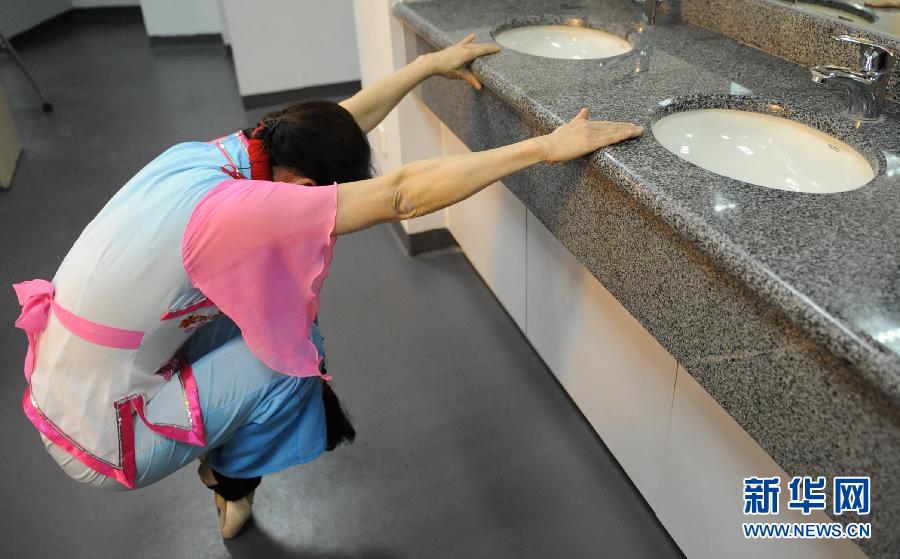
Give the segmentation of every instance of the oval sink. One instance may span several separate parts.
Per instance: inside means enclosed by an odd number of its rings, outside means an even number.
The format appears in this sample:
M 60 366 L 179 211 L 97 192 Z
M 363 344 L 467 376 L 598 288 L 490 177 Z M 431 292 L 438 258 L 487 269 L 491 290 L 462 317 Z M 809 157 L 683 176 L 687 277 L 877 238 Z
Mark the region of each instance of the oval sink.
M 509 29 L 496 35 L 495 40 L 503 47 L 527 54 L 558 59 L 595 59 L 612 57 L 631 51 L 633 47 L 629 42 L 616 35 L 595 29 L 562 25 L 535 25 Z
M 728 109 L 704 109 L 680 112 L 665 116 L 652 125 L 652 131 L 656 140 L 672 153 L 693 164 L 718 174 L 755 185 L 776 189 L 812 193 L 830 193 L 854 190 L 874 179 L 875 173 L 866 159 L 850 146 L 822 132 L 791 120 L 760 113 Z

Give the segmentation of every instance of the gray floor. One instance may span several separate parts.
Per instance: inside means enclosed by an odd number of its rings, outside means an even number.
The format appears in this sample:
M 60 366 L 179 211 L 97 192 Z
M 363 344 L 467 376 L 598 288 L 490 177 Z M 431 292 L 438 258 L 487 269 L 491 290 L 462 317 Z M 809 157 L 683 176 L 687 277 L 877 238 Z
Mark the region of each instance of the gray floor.
M 340 239 L 330 277 L 324 288 L 321 315 L 335 386 L 351 411 L 360 434 L 357 443 L 302 466 L 266 478 L 258 492 L 255 521 L 238 540 L 222 543 L 211 496 L 190 467 L 149 488 L 125 495 L 91 491 L 66 478 L 45 452 L 20 408 L 25 334 L 11 327 L 18 309 L 11 289 L 0 297 L 0 350 L 6 364 L 0 376 L 0 511 L 0 557 L 378 557 L 676 557 L 681 555 L 627 478 L 461 254 L 452 252 L 411 259 L 404 256 L 388 228 L 380 227 Z M 149 47 L 141 24 L 133 18 L 80 18 L 22 45 L 21 52 L 57 109 L 45 117 L 6 56 L 0 56 L 0 77 L 10 99 L 26 146 L 11 191 L 0 193 L 0 285 L 37 277 L 50 278 L 73 240 L 109 196 L 147 161 L 172 143 L 189 139 L 209 139 L 250 123 L 261 111 L 245 114 L 240 105 L 231 63 L 220 45 Z

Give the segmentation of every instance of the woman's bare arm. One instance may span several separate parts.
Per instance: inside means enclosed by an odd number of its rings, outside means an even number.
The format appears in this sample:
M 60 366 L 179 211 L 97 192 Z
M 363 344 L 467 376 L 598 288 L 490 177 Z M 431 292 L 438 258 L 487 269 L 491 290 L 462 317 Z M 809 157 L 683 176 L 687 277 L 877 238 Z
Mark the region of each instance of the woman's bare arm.
M 640 135 L 644 129 L 629 123 L 617 122 L 588 121 L 587 109 L 583 109 L 574 119 L 556 129 L 553 133 L 491 150 L 443 157 L 411 163 L 377 178 L 338 185 L 338 207 L 335 233 L 339 235 L 354 232 L 379 223 L 409 219 L 431 213 L 465 199 L 505 176 L 540 162 L 554 162 L 571 160 L 605 146 Z
M 464 66 L 479 56 L 497 52 L 500 48 L 494 44 L 473 44 L 474 33 L 459 43 L 441 51 L 420 56 L 411 63 L 373 84 L 363 89 L 350 98 L 339 104 L 349 111 L 362 129 L 367 133 L 377 126 L 392 109 L 416 86 L 430 76 L 439 74 L 452 78 L 463 79 L 480 90 L 481 84 Z

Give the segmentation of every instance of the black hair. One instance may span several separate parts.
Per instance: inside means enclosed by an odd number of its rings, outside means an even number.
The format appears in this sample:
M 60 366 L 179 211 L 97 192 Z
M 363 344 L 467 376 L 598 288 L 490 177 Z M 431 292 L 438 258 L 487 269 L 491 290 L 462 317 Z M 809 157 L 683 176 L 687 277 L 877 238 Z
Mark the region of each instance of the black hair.
M 336 103 L 325 101 L 305 101 L 291 104 L 269 114 L 262 120 L 253 137 L 263 141 L 263 146 L 269 151 L 271 167 L 280 166 L 311 179 L 318 185 L 351 182 L 371 178 L 373 174 L 370 145 L 366 136 L 349 111 Z M 250 130 L 248 137 L 255 132 Z

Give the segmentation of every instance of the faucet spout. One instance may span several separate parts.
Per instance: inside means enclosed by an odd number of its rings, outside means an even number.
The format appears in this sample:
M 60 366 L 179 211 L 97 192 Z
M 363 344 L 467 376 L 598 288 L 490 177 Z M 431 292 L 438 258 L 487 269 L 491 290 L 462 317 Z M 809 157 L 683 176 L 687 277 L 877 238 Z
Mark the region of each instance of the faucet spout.
M 860 45 L 860 58 L 859 69 L 853 69 L 837 66 L 821 65 L 810 68 L 812 82 L 828 85 L 832 84 L 840 86 L 848 91 L 848 111 L 853 118 L 872 121 L 879 119 L 890 70 L 893 64 L 893 54 L 886 49 L 868 41 L 846 36 L 834 37 L 841 42 Z
M 881 113 L 881 103 L 878 97 L 877 85 L 878 77 L 841 67 L 831 66 L 816 66 L 810 69 L 812 80 L 817 83 L 828 85 L 836 85 L 845 89 L 848 93 L 848 111 L 855 118 L 862 120 L 877 120 Z
M 869 85 L 871 81 L 866 74 L 841 67 L 825 65 L 821 65 L 810 68 L 813 82 L 825 84 L 849 82 L 857 84 L 861 87 Z

